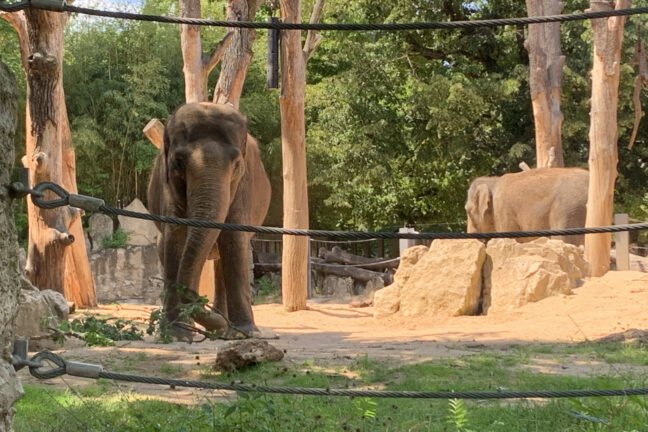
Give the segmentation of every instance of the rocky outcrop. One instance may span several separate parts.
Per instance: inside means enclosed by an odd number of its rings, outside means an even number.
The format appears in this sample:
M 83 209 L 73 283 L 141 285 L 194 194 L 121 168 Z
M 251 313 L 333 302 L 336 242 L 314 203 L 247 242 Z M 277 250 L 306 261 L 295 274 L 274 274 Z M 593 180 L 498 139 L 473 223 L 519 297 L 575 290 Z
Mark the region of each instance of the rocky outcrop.
M 162 268 L 157 255 L 157 248 L 154 244 L 146 246 L 129 246 L 125 248 L 106 249 L 91 253 L 89 257 L 92 273 L 94 278 L 97 300 L 104 303 L 117 302 L 126 302 L 152 304 L 158 304 L 163 289 Z
M 581 248 L 556 240 L 542 238 L 526 243 L 519 243 L 512 239 L 501 239 L 491 240 L 486 248 L 481 242 L 474 240 L 435 240 L 429 250 L 421 247 L 407 249 L 403 255 L 401 263 L 395 275 L 393 284 L 376 292 L 374 298 L 374 316 L 378 318 L 397 313 L 404 316 L 436 316 L 492 314 L 508 310 L 555 295 L 568 292 L 579 284 L 588 273 L 588 267 Z
M 405 316 L 432 315 L 475 315 L 478 311 L 481 289 L 481 270 L 485 255 L 485 247 L 481 241 L 469 239 L 467 240 L 434 240 L 427 254 L 423 255 L 412 270 L 407 281 L 401 289 L 400 313 Z
M 22 395 L 22 387 L 16 376 L 11 360 L 11 352 L 14 339 L 14 318 L 18 309 L 21 273 L 19 269 L 18 246 L 13 216 L 13 202 L 8 195 L 6 185 L 10 184 L 14 158 L 14 136 L 17 119 L 16 103 L 17 95 L 15 80 L 8 68 L 0 61 L 0 186 L 0 244 L 0 432 L 12 432 L 14 410 L 13 405 Z
M 484 313 L 491 314 L 516 308 L 528 303 L 538 301 L 550 296 L 567 293 L 578 285 L 582 279 L 587 276 L 589 271 L 581 248 L 558 240 L 541 238 L 527 243 L 520 243 L 512 239 L 494 239 L 489 242 L 486 252 L 488 256 L 484 268 L 484 283 L 483 306 Z
M 129 234 L 127 245 L 144 246 L 156 243 L 156 240 L 159 233 L 158 229 L 152 221 L 122 216 L 118 216 L 120 228 Z M 148 214 L 149 212 L 140 200 L 136 198 L 124 209 L 136 212 Z
M 390 315 L 398 312 L 400 305 L 400 299 L 401 287 L 407 283 L 416 265 L 419 261 L 428 251 L 428 247 L 419 245 L 406 249 L 402 255 L 398 268 L 394 276 L 394 282 L 388 286 L 375 292 L 374 297 L 374 316 L 378 318 Z

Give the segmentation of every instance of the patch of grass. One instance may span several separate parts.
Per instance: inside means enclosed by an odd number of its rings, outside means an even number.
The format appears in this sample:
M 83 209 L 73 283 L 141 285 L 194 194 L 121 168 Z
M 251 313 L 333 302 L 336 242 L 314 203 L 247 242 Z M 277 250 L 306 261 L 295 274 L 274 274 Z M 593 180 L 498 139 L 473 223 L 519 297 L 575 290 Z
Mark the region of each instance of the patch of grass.
M 180 374 L 184 372 L 184 368 L 182 366 L 178 365 L 168 364 L 162 364 L 160 367 L 160 372 L 165 375 L 176 375 Z
M 276 303 L 281 301 L 281 288 L 277 282 L 273 280 L 269 277 L 265 275 L 255 281 L 255 285 L 257 285 L 258 289 L 256 294 L 254 298 L 254 304 L 261 304 Z
M 37 430 L 57 432 L 83 430 L 158 431 L 162 432 L 227 430 L 232 431 L 475 431 L 639 431 L 648 430 L 648 403 L 641 397 L 590 398 L 572 399 L 468 401 L 326 397 L 290 395 L 268 395 L 239 393 L 232 402 L 222 403 L 205 399 L 192 406 L 181 406 L 159 402 L 137 400 L 123 395 L 100 394 L 97 388 L 86 391 L 83 401 L 68 392 L 54 392 L 46 389 L 27 387 L 26 397 L 17 405 L 16 432 Z M 628 375 L 606 375 L 581 377 L 552 375 L 532 372 L 515 366 L 527 363 L 533 356 L 533 348 L 516 347 L 508 352 L 488 352 L 405 365 L 360 356 L 347 366 L 330 365 L 321 361 L 298 363 L 275 363 L 263 364 L 230 373 L 215 372 L 204 368 L 200 379 L 301 387 L 444 391 L 544 390 L 646 387 L 647 376 Z M 93 423 L 90 429 L 77 427 L 74 416 Z M 162 373 L 181 372 L 170 365 L 164 365 Z M 631 360 L 634 355 L 625 353 L 622 358 Z M 56 421 L 67 418 L 68 424 Z M 562 354 L 554 354 L 559 361 Z M 548 354 L 544 346 L 542 355 Z

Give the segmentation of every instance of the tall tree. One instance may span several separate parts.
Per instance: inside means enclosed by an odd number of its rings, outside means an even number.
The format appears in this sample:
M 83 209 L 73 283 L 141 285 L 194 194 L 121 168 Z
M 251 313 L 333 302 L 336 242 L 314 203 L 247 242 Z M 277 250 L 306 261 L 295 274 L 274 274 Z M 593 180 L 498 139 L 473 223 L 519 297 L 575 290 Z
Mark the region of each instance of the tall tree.
M 565 57 L 561 54 L 560 35 L 560 23 L 529 24 L 528 37 L 525 45 L 529 53 L 529 62 L 531 97 L 535 124 L 536 154 L 537 167 L 564 166 L 561 135 L 563 116 L 560 106 L 561 101 L 562 73 Z M 539 16 L 560 15 L 564 4 L 559 0 L 526 0 L 528 17 Z
M 612 221 L 615 183 L 617 175 L 618 152 L 617 148 L 618 134 L 617 117 L 621 54 L 625 17 L 611 17 L 609 18 L 592 20 L 592 25 L 594 42 L 592 76 L 592 89 L 590 127 L 589 137 L 590 141 L 589 168 L 590 176 L 588 196 L 586 227 L 609 225 Z M 585 241 L 585 256 L 590 265 L 592 276 L 601 276 L 609 270 L 611 241 L 611 234 L 587 234 Z M 631 4 L 630 0 L 605 1 L 590 0 L 591 11 L 600 11 L 629 8 Z
M 50 181 L 61 185 L 72 193 L 76 193 L 75 162 L 63 89 L 62 73 L 63 51 L 63 31 L 68 18 L 67 14 L 42 10 L 28 9 L 24 11 L 0 14 L 7 21 L 13 26 L 18 35 L 23 67 L 27 77 L 26 154 L 23 158 L 23 165 L 30 169 L 30 186 L 45 181 Z M 29 235 L 26 273 L 31 282 L 40 289 L 53 289 L 64 294 L 67 299 L 75 302 L 78 307 L 96 306 L 96 298 L 85 245 L 79 210 L 68 207 L 47 210 L 38 208 L 28 202 Z

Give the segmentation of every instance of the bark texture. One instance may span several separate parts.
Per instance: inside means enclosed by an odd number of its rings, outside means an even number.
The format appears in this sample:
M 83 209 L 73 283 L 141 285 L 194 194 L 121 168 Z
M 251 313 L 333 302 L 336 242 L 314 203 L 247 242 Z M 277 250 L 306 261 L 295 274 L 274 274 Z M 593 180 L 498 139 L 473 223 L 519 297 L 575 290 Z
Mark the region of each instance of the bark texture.
M 223 57 L 219 79 L 216 85 L 213 97 L 213 103 L 228 103 L 238 109 L 240 99 L 248 68 L 253 55 L 252 47 L 257 33 L 252 29 L 230 28 L 228 29 L 232 34 L 232 41 L 228 46 Z M 256 12 L 264 0 L 228 0 L 225 19 L 229 21 L 253 21 Z
M 282 143 L 283 181 L 284 186 L 283 203 L 284 227 L 291 229 L 308 229 L 309 224 L 305 138 L 304 103 L 305 83 L 305 63 L 300 31 L 281 31 L 281 76 L 282 80 L 280 102 Z M 289 311 L 306 309 L 309 242 L 308 237 L 284 236 L 282 256 L 282 296 L 284 307 Z M 287 23 L 297 23 L 301 21 L 301 0 L 280 0 L 283 21 Z
M 75 165 L 62 83 L 63 31 L 67 18 L 66 14 L 29 9 L 21 12 L 0 15 L 14 27 L 19 37 L 22 61 L 27 77 L 26 150 L 23 165 L 30 170 L 30 186 L 45 181 L 50 181 L 61 185 L 72 193 L 76 193 Z M 47 210 L 36 208 L 28 199 L 29 240 L 27 265 L 25 271 L 31 282 L 40 289 L 52 289 L 65 295 L 68 300 L 75 302 L 77 307 L 96 306 L 96 298 L 84 241 L 79 210 L 69 207 Z
M 561 52 L 560 41 L 560 23 L 529 24 L 528 37 L 525 45 L 529 53 L 530 87 L 535 126 L 537 168 L 564 166 L 561 138 L 561 129 L 563 118 L 560 107 L 562 80 L 562 72 L 565 59 Z M 558 0 L 526 0 L 528 17 L 538 16 L 559 15 L 564 5 Z
M 17 240 L 13 217 L 12 202 L 9 198 L 6 187 L 10 182 L 14 159 L 14 136 L 17 118 L 16 107 L 17 90 L 14 78 L 4 64 L 0 62 L 0 432 L 12 432 L 14 411 L 13 404 L 22 396 L 22 387 L 15 374 L 11 361 L 11 352 L 13 340 L 13 324 L 18 308 L 20 289 L 20 276 Z
M 589 135 L 590 143 L 589 168 L 590 178 L 589 182 L 586 227 L 593 227 L 612 224 L 613 215 L 614 188 L 617 175 L 618 154 L 617 149 L 618 134 L 617 125 L 618 89 L 619 84 L 621 53 L 625 17 L 613 17 L 593 20 L 594 48 L 592 76 L 592 91 L 590 129 Z M 591 267 L 591 276 L 601 276 L 609 270 L 611 241 L 611 234 L 590 234 L 585 237 L 585 256 Z M 605 1 L 593 1 L 589 2 L 592 11 L 619 9 L 631 7 L 631 0 Z

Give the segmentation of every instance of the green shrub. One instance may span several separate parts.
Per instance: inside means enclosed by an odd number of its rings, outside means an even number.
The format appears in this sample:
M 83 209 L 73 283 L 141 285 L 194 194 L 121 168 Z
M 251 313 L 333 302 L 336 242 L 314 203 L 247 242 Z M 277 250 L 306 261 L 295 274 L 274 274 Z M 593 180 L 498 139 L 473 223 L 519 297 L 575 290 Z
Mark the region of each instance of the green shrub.
M 106 236 L 102 238 L 102 247 L 106 249 L 113 248 L 121 248 L 125 246 L 129 238 L 129 232 L 125 231 L 120 228 L 113 232 L 110 236 Z

